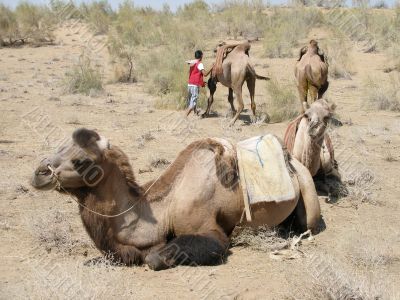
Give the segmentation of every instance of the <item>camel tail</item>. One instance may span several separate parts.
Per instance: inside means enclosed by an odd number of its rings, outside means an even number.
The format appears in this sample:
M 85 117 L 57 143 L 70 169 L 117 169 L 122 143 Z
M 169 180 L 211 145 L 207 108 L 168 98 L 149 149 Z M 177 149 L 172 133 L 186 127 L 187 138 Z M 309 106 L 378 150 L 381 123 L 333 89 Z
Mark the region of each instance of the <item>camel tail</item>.
M 250 64 L 248 64 L 247 69 L 256 79 L 263 80 L 270 80 L 270 78 L 265 76 L 258 75 L 254 69 Z
M 314 79 L 312 74 L 312 70 L 310 65 L 306 65 L 305 70 L 307 80 L 314 86 L 318 88 L 319 86 Z
M 255 75 L 256 79 L 262 80 L 266 80 L 266 81 L 270 80 L 270 78 L 265 76 L 258 75 L 256 72 Z

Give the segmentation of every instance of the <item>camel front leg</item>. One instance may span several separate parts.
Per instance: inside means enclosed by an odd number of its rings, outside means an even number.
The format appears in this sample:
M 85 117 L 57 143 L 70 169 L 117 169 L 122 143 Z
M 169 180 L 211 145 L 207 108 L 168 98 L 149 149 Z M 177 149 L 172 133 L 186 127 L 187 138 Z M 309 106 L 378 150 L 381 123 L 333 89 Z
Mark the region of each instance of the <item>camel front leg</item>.
M 310 173 L 307 168 L 302 165 L 299 161 L 293 158 L 291 162 L 295 169 L 296 169 L 297 177 L 299 184 L 301 195 L 295 210 L 296 218 L 298 221 L 302 231 L 305 231 L 309 229 L 314 233 L 318 228 L 319 223 L 321 218 L 321 213 L 320 206 L 317 193 L 315 187 L 313 179 Z
M 318 92 L 319 88 L 312 85 L 309 86 L 310 100 L 310 105 L 315 102 L 318 98 Z
M 205 233 L 180 235 L 172 240 L 165 246 L 148 254 L 145 259 L 146 264 L 152 269 L 157 271 L 177 266 L 178 265 L 188 265 L 192 266 L 205 265 L 216 265 L 222 263 L 229 245 L 229 239 L 221 230 L 212 230 Z
M 107 251 L 104 252 L 105 255 L 110 255 L 113 261 L 127 265 L 139 265 L 143 263 L 143 256 L 141 251 L 135 247 L 134 246 L 122 244 L 118 242 L 115 242 L 111 250 Z

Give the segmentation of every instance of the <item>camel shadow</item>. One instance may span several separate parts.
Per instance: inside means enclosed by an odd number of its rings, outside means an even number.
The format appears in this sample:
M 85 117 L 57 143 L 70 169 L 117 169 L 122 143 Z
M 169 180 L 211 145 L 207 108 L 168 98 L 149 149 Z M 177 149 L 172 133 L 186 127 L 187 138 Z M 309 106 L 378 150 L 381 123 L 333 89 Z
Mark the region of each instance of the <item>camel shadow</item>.
M 349 193 L 347 187 L 338 177 L 329 176 L 325 178 L 314 178 L 314 181 L 318 196 L 325 197 L 325 203 L 335 204 L 339 202 L 343 198 L 347 197 Z

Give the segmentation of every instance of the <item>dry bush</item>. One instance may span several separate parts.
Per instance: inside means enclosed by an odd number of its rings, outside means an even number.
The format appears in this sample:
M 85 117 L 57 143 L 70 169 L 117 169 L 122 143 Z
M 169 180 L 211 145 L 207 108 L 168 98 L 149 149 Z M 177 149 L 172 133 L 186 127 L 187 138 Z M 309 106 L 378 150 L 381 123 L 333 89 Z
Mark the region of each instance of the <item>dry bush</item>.
M 263 35 L 268 20 L 263 13 L 265 7 L 262 1 L 256 0 L 251 1 L 237 0 L 233 0 L 225 2 L 217 7 L 216 26 L 229 37 L 233 37 L 235 39 L 242 37 L 246 39 L 257 39 Z
M 351 76 L 356 72 L 353 68 L 353 61 L 351 53 L 352 52 L 352 48 L 351 44 L 347 42 L 344 36 L 337 32 L 337 39 L 330 39 L 326 41 L 321 42 L 320 45 L 321 49 L 324 50 L 325 54 L 329 67 L 329 75 L 336 79 L 342 78 L 347 79 L 351 79 Z
M 91 28 L 95 34 L 105 34 L 108 30 L 114 13 L 109 3 L 105 0 L 98 1 L 93 1 L 88 4 L 82 3 L 79 10 L 82 16 L 89 24 Z
M 369 203 L 375 205 L 378 203 L 374 197 L 372 189 L 375 183 L 375 177 L 372 171 L 366 169 L 356 170 L 356 168 L 363 168 L 363 164 L 358 164 L 353 166 L 354 170 L 347 170 L 346 172 L 342 172 L 342 180 L 345 185 L 344 188 L 343 194 L 346 198 L 353 206 L 357 208 L 361 203 Z
M 50 10 L 45 6 L 41 6 L 30 4 L 26 2 L 21 2 L 16 8 L 14 12 L 3 5 L 0 5 L 0 42 L 1 46 L 10 46 L 27 43 L 40 44 L 53 42 L 54 37 L 52 32 L 54 28 L 55 20 Z
M 72 1 L 64 0 L 50 0 L 49 2 L 49 6 L 53 15 L 54 18 L 56 18 L 56 22 L 65 21 L 65 20 L 74 19 L 81 19 L 82 15 L 80 11 Z
M 82 55 L 80 58 L 79 63 L 75 65 L 65 74 L 66 76 L 64 81 L 65 89 L 66 93 L 78 93 L 88 95 L 92 94 L 95 92 L 103 90 L 102 78 L 99 70 L 92 66 L 90 59 Z
M 273 14 L 268 17 L 269 21 L 265 30 L 264 41 L 264 47 L 266 55 L 270 58 L 283 57 L 293 57 L 293 48 L 298 45 L 298 40 L 306 38 L 310 29 L 323 23 L 323 16 L 320 11 L 313 9 L 295 9 L 289 10 L 279 9 L 275 9 Z
M 75 248 L 79 248 L 79 249 L 92 247 L 91 242 L 87 239 L 76 239 L 74 236 L 73 228 L 67 216 L 63 213 L 57 210 L 52 210 L 45 214 L 41 219 L 38 219 L 32 224 L 30 220 L 28 223 L 33 225 L 31 229 L 32 233 L 37 239 L 41 245 L 43 245 L 48 252 L 53 251 L 63 252 L 68 254 L 72 253 Z
M 286 248 L 290 245 L 290 241 L 279 236 L 277 231 L 275 229 L 265 226 L 261 226 L 257 228 L 243 227 L 236 227 L 232 235 L 231 240 L 231 246 L 245 246 L 257 251 L 268 252 L 279 250 Z
M 277 79 L 272 79 L 267 82 L 268 100 L 265 107 L 265 112 L 269 117 L 271 122 L 280 122 L 292 119 L 299 114 L 299 109 L 300 105 L 296 95 L 295 94 L 292 89 L 292 87 L 289 88 L 278 83 Z
M 12 45 L 14 43 L 19 39 L 18 25 L 15 14 L 8 8 L 2 4 L 0 4 L 0 46 Z
M 389 83 L 382 82 L 382 80 L 375 79 L 369 78 L 366 84 L 366 104 L 376 109 L 383 110 L 400 111 L 400 78 L 391 75 Z
M 305 262 L 302 266 L 303 274 L 302 273 L 303 282 L 307 282 L 307 284 L 299 284 L 295 283 L 291 285 L 291 292 L 287 299 L 305 299 L 309 300 L 320 299 L 332 300 L 336 299 L 345 300 L 365 300 L 390 299 L 388 292 L 385 288 L 385 277 L 373 276 L 369 273 L 357 273 L 333 258 L 329 254 L 321 253 L 315 253 L 308 256 Z
M 393 255 L 393 249 L 390 248 L 388 244 L 389 242 L 381 239 L 379 240 L 378 240 L 365 237 L 361 238 L 357 238 L 357 240 L 353 240 L 349 247 L 350 248 L 348 252 L 349 258 L 353 265 L 359 268 L 364 268 L 376 270 L 378 268 L 386 266 L 391 264 L 399 260 L 399 258 Z

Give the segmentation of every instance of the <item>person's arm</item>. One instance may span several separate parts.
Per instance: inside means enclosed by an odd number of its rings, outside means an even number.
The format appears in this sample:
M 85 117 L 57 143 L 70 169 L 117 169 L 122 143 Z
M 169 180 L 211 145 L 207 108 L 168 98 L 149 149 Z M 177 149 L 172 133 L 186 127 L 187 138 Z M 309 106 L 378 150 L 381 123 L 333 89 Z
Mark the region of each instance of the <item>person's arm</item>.
M 210 73 L 212 70 L 214 66 L 214 64 L 213 64 L 208 71 L 202 70 L 202 73 L 204 77 L 207 77 Z

